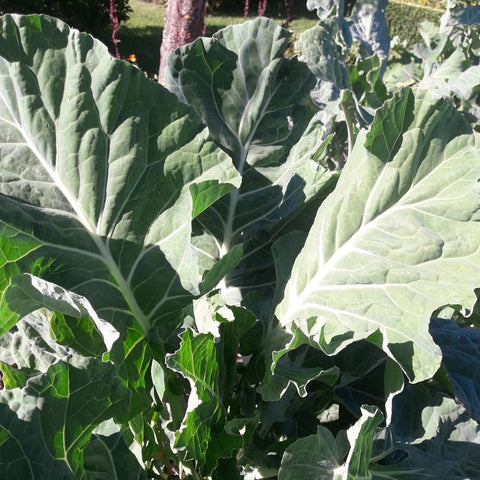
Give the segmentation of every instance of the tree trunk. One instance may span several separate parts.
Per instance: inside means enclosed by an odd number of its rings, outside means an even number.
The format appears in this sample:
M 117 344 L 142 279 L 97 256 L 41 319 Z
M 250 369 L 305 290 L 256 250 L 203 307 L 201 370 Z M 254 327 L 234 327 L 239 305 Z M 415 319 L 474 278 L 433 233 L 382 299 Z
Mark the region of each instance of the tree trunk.
M 194 40 L 198 37 L 204 34 L 205 28 L 204 18 L 205 18 L 207 0 L 168 0 L 167 9 L 160 52 L 160 65 L 158 77 L 158 82 L 164 85 L 164 73 L 168 55 L 180 46 L 184 45 Z
M 258 16 L 265 16 L 265 12 L 267 7 L 267 0 L 259 0 L 258 5 Z

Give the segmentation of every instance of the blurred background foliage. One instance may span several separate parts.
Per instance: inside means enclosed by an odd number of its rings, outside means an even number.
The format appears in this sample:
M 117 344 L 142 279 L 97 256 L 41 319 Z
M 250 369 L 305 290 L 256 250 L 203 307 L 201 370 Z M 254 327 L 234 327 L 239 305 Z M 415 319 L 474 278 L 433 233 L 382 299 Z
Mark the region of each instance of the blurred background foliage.
M 64 21 L 69 25 L 82 31 L 86 31 L 103 40 L 109 37 L 111 31 L 110 8 L 110 0 L 0 0 L 0 14 L 11 13 L 29 14 L 30 13 L 43 13 L 60 19 Z M 132 10 L 129 4 L 129 0 L 115 0 L 115 6 L 116 12 L 119 22 L 123 22 L 127 20 Z

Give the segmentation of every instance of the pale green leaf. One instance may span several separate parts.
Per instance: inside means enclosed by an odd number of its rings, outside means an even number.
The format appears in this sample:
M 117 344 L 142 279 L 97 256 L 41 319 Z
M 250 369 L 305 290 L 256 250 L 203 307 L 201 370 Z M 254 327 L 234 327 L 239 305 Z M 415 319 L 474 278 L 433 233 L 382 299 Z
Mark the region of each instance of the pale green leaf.
M 340 57 L 337 45 L 334 38 L 335 31 L 334 26 L 324 23 L 303 32 L 299 39 L 295 44 L 295 48 L 301 52 L 301 60 L 305 61 L 309 66 L 317 81 L 310 94 L 313 100 L 317 105 L 321 105 L 339 98 L 341 90 L 350 88 L 350 84 L 347 67 Z
M 342 1 L 338 0 L 307 0 L 306 5 L 309 10 L 312 10 L 316 9 L 318 17 L 322 20 L 325 20 L 331 16 L 336 15 L 339 19 L 343 19 L 344 11 L 344 6 Z
M 200 260 L 203 252 L 203 261 L 223 259 L 232 249 L 241 244 L 243 251 L 239 264 L 218 287 L 229 304 L 239 304 L 248 292 L 258 290 L 264 298 L 265 310 L 270 309 L 275 283 L 270 247 L 281 231 L 286 234 L 291 228 L 290 223 L 300 216 L 306 204 L 328 188 L 332 174 L 312 158 L 322 143 L 323 126 L 316 119 L 309 122 L 314 112 L 304 104 L 315 79 L 307 66 L 295 58 L 287 59 L 284 55 L 290 34 L 271 20 L 261 18 L 239 25 L 233 25 L 218 32 L 210 39 L 203 38 L 180 48 L 170 57 L 167 72 L 167 86 L 184 102 L 192 105 L 209 129 L 211 135 L 220 146 L 231 155 L 235 166 L 242 177 L 241 187 L 222 198 L 199 215 L 194 224 Z
M 49 17 L 6 16 L 0 20 L 0 211 L 1 263 L 10 269 L 33 273 L 88 298 L 97 312 L 125 335 L 127 329 L 148 331 L 152 326 L 161 325 L 168 335 L 179 320 L 178 313 L 199 291 L 204 273 L 191 242 L 191 219 L 239 183 L 240 179 L 229 158 L 208 138 L 207 131 L 193 112 L 162 87 L 148 80 L 141 71 L 111 57 L 101 43 Z M 12 309 L 8 299 L 2 298 L 2 309 Z M 8 286 L 2 279 L 2 290 Z
M 376 334 L 372 340 L 400 365 L 411 380 L 418 381 L 432 377 L 440 365 L 441 356 L 428 331 L 430 316 L 435 309 L 450 303 L 471 309 L 476 299 L 473 289 L 479 285 L 480 255 L 479 196 L 477 180 L 480 176 L 480 152 L 465 120 L 455 112 L 449 102 L 433 100 L 427 93 L 416 91 L 413 104 L 413 118 L 408 122 L 395 120 L 410 101 L 410 93 L 397 97 L 380 110 L 392 112 L 384 118 L 378 114 L 369 132 L 361 132 L 335 191 L 321 206 L 303 249 L 296 261 L 282 301 L 276 311 L 281 324 L 290 330 L 296 326 L 327 353 L 336 353 L 352 342 Z M 394 144 L 388 141 L 392 127 L 397 130 Z M 382 152 L 377 137 L 386 146 Z
M 356 41 L 367 48 L 369 54 L 378 54 L 383 60 L 388 56 L 390 45 L 390 38 L 389 31 L 385 16 L 385 11 L 389 0 L 365 0 L 354 4 L 351 15 L 352 21 L 350 28 L 353 41 Z
M 432 64 L 429 69 L 425 72 L 421 82 L 419 82 L 418 87 L 430 91 L 434 96 L 441 97 L 448 97 L 454 95 L 463 100 L 469 100 L 480 87 L 480 65 L 471 65 L 467 58 L 465 53 L 462 48 L 457 48 L 451 55 L 442 62 Z

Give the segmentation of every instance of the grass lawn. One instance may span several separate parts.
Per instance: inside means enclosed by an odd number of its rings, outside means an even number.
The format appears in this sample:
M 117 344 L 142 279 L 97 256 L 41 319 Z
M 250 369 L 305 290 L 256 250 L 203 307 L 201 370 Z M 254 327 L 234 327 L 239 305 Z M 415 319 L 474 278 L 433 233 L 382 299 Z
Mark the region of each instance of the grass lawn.
M 149 3 L 137 0 L 129 0 L 133 11 L 129 20 L 122 25 L 118 34 L 120 55 L 125 58 L 132 54 L 136 56 L 138 66 L 152 78 L 158 72 L 160 44 L 163 30 L 166 8 L 156 3 Z M 437 23 L 444 7 L 442 0 L 390 0 L 386 14 L 392 38 L 395 35 L 410 42 L 419 41 L 419 35 L 411 25 L 416 25 L 423 20 L 428 19 Z M 294 19 L 289 26 L 296 36 L 317 23 L 316 13 L 308 12 L 305 7 L 305 1 L 298 1 L 299 8 L 294 13 Z M 210 36 L 218 30 L 228 25 L 244 22 L 243 11 L 237 14 L 229 14 L 207 15 L 206 20 L 206 35 Z M 281 24 L 285 23 L 285 18 L 279 17 L 277 7 L 272 7 L 266 13 Z M 251 9 L 251 18 L 255 17 L 255 4 Z
M 120 40 L 119 49 L 121 57 L 125 58 L 132 54 L 136 56 L 138 66 L 150 76 L 152 76 L 158 72 L 159 62 L 159 52 L 166 9 L 154 3 L 147 3 L 136 0 L 130 0 L 129 3 L 133 11 L 130 16 L 129 20 L 121 25 L 118 35 L 118 39 Z

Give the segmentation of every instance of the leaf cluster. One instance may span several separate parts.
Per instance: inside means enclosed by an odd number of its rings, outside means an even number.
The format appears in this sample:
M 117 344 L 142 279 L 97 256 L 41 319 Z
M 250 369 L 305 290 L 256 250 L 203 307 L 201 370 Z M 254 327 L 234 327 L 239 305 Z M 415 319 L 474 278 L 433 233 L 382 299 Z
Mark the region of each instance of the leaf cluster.
M 480 477 L 480 364 L 477 295 L 480 268 L 478 88 L 477 6 L 449 8 L 439 29 L 426 29 L 424 45 L 407 54 L 392 46 L 399 60 L 387 61 L 390 44 L 383 14 L 386 2 L 358 1 L 347 19 L 341 1 L 311 0 L 306 6 L 317 11 L 320 22 L 294 45 L 300 56 L 285 56 L 291 34 L 265 18 L 230 27 L 179 49 L 168 59 L 167 89 L 152 82 L 130 64 L 111 58 L 103 44 L 51 17 L 7 15 L 0 19 L 0 338 L 0 469 L 6 479 L 260 479 L 426 478 L 460 480 Z

